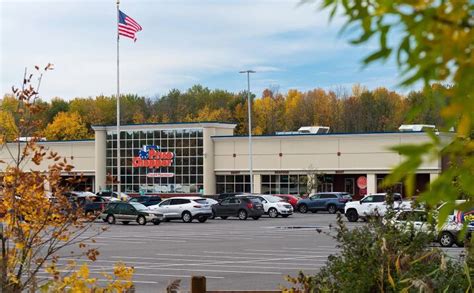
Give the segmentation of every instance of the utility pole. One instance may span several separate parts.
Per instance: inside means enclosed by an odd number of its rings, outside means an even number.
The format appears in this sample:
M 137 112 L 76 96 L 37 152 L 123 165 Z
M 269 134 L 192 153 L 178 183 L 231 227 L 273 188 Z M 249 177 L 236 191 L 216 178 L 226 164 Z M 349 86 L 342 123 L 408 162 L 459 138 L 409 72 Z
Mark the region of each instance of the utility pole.
M 251 103 L 250 82 L 250 73 L 256 73 L 256 71 L 250 70 L 243 70 L 243 71 L 238 72 L 242 74 L 245 73 L 247 74 L 247 88 L 248 110 L 248 136 L 249 158 L 249 162 L 250 184 L 250 191 L 252 194 L 254 190 L 253 179 L 253 170 L 252 149 L 252 136 L 251 107 Z

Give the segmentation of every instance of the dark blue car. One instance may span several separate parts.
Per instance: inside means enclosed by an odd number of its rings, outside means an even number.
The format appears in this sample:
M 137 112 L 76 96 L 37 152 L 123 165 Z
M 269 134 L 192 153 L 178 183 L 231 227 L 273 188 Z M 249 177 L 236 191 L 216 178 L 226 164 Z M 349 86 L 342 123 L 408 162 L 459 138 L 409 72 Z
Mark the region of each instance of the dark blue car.
M 309 211 L 315 212 L 320 211 L 327 211 L 332 214 L 336 213 L 339 210 L 343 212 L 346 202 L 353 200 L 350 194 L 343 192 L 322 192 L 318 193 L 312 194 L 307 198 L 299 200 L 297 204 L 297 210 L 302 213 L 305 213 Z

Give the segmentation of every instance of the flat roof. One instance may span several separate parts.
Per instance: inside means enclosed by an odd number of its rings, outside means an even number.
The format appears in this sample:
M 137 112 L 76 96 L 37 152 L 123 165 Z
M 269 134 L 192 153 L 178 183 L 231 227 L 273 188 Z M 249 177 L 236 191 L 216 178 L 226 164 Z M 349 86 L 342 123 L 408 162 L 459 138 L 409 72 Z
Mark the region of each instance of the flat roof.
M 129 124 L 121 124 L 120 126 L 121 130 L 140 129 L 150 129 L 157 128 L 161 129 L 170 128 L 186 128 L 207 127 L 226 128 L 233 129 L 238 125 L 230 122 L 212 121 L 200 121 L 198 122 L 180 122 L 158 123 L 151 123 Z M 116 124 L 110 124 L 106 125 L 93 125 L 91 126 L 93 130 L 116 130 Z
M 301 133 L 275 134 L 253 135 L 252 134 L 252 138 L 267 138 L 288 137 L 308 137 L 341 136 L 352 136 L 375 135 L 423 135 L 421 134 L 427 135 L 428 133 L 424 131 L 403 132 L 397 131 L 393 131 L 391 132 L 362 132 L 350 133 L 346 132 L 334 133 Z M 248 135 L 217 135 L 215 136 L 211 136 L 211 138 L 215 139 L 221 138 L 225 139 L 226 138 L 248 138 Z M 453 133 L 436 132 L 437 136 L 445 135 L 449 136 Z

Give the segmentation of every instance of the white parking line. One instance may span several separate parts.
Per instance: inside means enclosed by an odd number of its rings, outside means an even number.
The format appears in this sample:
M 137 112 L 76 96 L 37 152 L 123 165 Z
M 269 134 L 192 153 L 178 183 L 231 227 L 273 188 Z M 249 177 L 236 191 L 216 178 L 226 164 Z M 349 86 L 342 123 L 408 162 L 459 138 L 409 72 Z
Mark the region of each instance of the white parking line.
M 276 252 L 285 253 L 285 249 L 278 250 L 264 249 L 244 249 L 245 251 L 254 252 Z M 315 248 L 311 248 L 311 252 L 315 252 L 313 251 L 317 249 Z M 340 249 L 332 249 L 332 251 L 340 251 Z M 304 251 L 307 252 L 309 250 L 308 248 Z M 328 250 L 326 247 L 326 251 Z M 329 250 L 331 250 L 330 248 Z M 311 253 L 313 254 L 315 253 Z
M 158 253 L 154 255 L 161 256 L 181 256 L 190 257 L 209 258 L 216 258 L 216 256 L 212 255 L 198 255 L 180 254 L 170 254 Z M 221 258 L 238 259 L 249 259 L 249 256 L 217 256 Z M 253 258 L 256 260 L 264 260 L 267 258 Z M 232 252 L 232 253 L 227 252 L 227 254 L 236 254 Z
M 133 283 L 140 284 L 158 284 L 158 282 L 154 281 L 141 281 L 133 280 Z M 103 282 L 108 282 L 109 284 L 110 280 L 106 279 L 96 279 L 96 281 Z M 42 277 L 40 278 L 49 279 L 54 279 L 54 277 L 44 276 L 46 277 Z
M 207 265 L 215 265 L 224 266 L 224 268 L 227 264 L 242 263 L 246 263 L 250 264 L 259 261 L 253 260 L 251 261 L 225 261 L 209 263 L 191 264 L 176 264 L 174 263 L 170 264 L 158 265 L 154 263 L 144 262 L 137 262 L 135 261 L 126 263 L 129 265 L 138 264 L 139 266 L 134 266 L 135 269 L 154 270 L 186 271 L 203 271 L 207 272 L 228 273 L 254 274 L 271 275 L 280 275 L 284 273 L 278 272 L 252 271 L 247 270 L 243 271 L 229 270 L 221 269 L 217 270 L 197 268 L 178 268 L 180 267 L 193 266 L 200 266 L 204 267 Z M 93 270 L 104 270 L 108 268 L 112 269 L 116 261 L 114 260 L 102 260 L 93 262 L 89 260 L 80 260 L 82 261 L 86 261 L 90 263 L 88 267 L 97 268 Z M 96 262 L 109 263 L 111 264 L 108 266 L 99 264 Z M 252 268 L 255 266 L 243 266 L 243 268 Z M 69 259 L 63 258 L 61 260 L 67 260 Z M 141 265 L 148 265 L 146 266 L 140 266 Z M 270 268 L 274 270 L 274 267 Z M 179 267 L 175 268 L 171 267 Z
M 270 253 L 250 252 L 226 252 L 208 251 L 204 251 L 202 252 L 213 254 L 228 254 L 237 255 L 250 255 L 246 258 L 253 257 L 254 255 L 258 256 L 260 255 L 263 256 L 282 256 L 283 253 L 282 252 L 278 253 Z M 323 256 L 320 254 L 316 254 L 313 253 L 309 254 L 304 254 L 307 256 Z M 322 255 L 325 256 L 329 256 L 326 254 Z M 226 257 L 224 256 L 218 256 L 221 257 Z
M 117 243 L 124 242 L 122 243 L 127 243 L 136 244 L 134 243 L 141 244 L 157 241 L 164 242 L 174 242 L 183 243 L 188 242 L 185 240 L 177 240 L 165 239 L 153 238 L 146 236 L 142 236 L 140 237 L 136 236 L 134 237 L 139 238 L 142 240 L 151 240 L 147 242 L 142 242 L 134 240 L 127 240 L 122 238 L 133 238 L 131 237 L 122 237 L 112 236 L 110 237 L 94 237 L 94 239 L 97 239 L 96 242 L 102 242 L 106 241 L 108 242 L 112 241 Z
M 252 265 L 252 268 L 267 269 L 285 270 L 294 269 L 296 270 L 301 269 L 307 269 L 309 270 L 321 267 L 319 265 L 323 265 L 326 260 L 314 260 L 317 262 L 321 262 L 317 265 L 303 266 L 299 263 L 278 263 L 285 267 L 265 266 L 258 266 Z M 228 264 L 227 263 L 223 264 L 214 264 L 192 263 L 183 263 L 179 264 L 173 263 L 167 264 L 157 264 L 156 266 L 152 266 L 149 268 L 157 268 L 161 266 L 171 265 L 170 264 L 178 266 L 180 265 L 185 266 L 203 266 L 216 267 L 223 266 L 221 267 L 244 268 L 249 268 L 249 266 L 243 266 Z M 131 259 L 151 259 L 144 257 L 123 257 L 113 256 L 113 258 L 124 259 L 124 258 Z M 294 265 L 294 267 L 289 267 L 285 265 Z M 169 259 L 169 261 L 177 261 L 174 259 Z M 191 261 L 199 261 L 197 260 L 188 260 Z M 198 260 L 201 261 L 203 260 Z
M 171 268 L 168 266 L 154 266 L 152 267 L 135 267 L 136 269 L 141 268 L 139 269 L 154 270 L 158 270 L 181 271 L 193 271 L 206 272 L 229 273 L 250 274 L 273 275 L 281 275 L 284 273 L 276 272 L 253 271 L 247 271 L 249 270 L 243 271 L 221 270 L 215 270 L 196 268 L 197 269 L 177 268 Z M 106 267 L 95 264 L 93 264 L 89 267 L 93 267 L 104 270 L 102 269 L 108 268 Z M 112 261 L 102 260 L 102 262 L 116 263 L 116 261 Z M 169 266 L 176 266 L 176 264 L 172 264 Z M 93 261 L 90 261 L 86 260 L 86 261 L 91 262 Z M 140 263 L 138 262 L 133 262 L 136 263 Z M 109 267 L 112 268 L 112 265 Z

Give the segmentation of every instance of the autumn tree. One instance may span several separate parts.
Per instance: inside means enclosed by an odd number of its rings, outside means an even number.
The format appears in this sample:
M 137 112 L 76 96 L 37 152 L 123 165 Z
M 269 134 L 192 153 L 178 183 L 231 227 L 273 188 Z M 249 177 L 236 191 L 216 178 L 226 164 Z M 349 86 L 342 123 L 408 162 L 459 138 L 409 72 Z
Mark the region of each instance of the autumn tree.
M 310 122 L 312 119 L 311 114 L 308 110 L 307 106 L 308 106 L 304 99 L 303 93 L 297 90 L 289 90 L 286 97 L 285 104 L 285 116 L 287 120 L 287 124 L 285 130 L 297 130 L 301 126 L 306 126 L 311 124 Z
M 58 97 L 55 97 L 50 101 L 49 106 L 46 112 L 48 123 L 53 121 L 53 120 L 58 113 L 63 112 L 68 112 L 69 110 L 69 103 L 62 99 Z
M 60 264 L 60 255 L 65 248 L 78 247 L 73 257 L 85 256 L 94 261 L 98 255 L 98 251 L 89 247 L 84 241 L 90 240 L 90 237 L 84 237 L 84 233 L 89 230 L 92 235 L 98 235 L 101 231 L 92 231 L 90 219 L 85 218 L 83 210 L 72 205 L 70 200 L 63 194 L 68 190 L 68 184 L 80 183 L 80 178 L 73 178 L 66 184 L 62 184 L 61 174 L 74 172 L 74 167 L 70 165 L 67 158 L 62 158 L 56 153 L 38 145 L 38 123 L 33 119 L 41 108 L 35 105 L 38 94 L 31 84 L 32 75 L 25 77 L 21 89 L 13 88 L 13 95 L 18 101 L 16 113 L 18 134 L 32 138 L 25 142 L 6 143 L 4 140 L 0 141 L 3 148 L 7 148 L 12 157 L 0 163 L 0 169 L 2 173 L 2 189 L 0 200 L 0 291 L 5 293 L 36 292 L 40 290 L 46 292 L 122 292 L 132 286 L 133 269 L 120 264 L 115 266 L 113 275 L 105 274 L 110 281 L 99 286 L 97 278 L 90 276 L 86 263 L 78 269 L 75 263 Z M 49 278 L 37 276 L 43 268 L 49 274 Z M 46 170 L 38 171 L 39 165 L 45 163 L 49 166 Z M 31 162 L 32 168 L 24 169 L 27 162 Z M 52 190 L 48 192 L 46 181 Z M 48 71 L 50 65 L 43 70 Z M 2 136 L 7 135 L 2 131 Z
M 15 120 L 12 114 L 11 113 L 6 111 L 0 110 L 0 135 L 1 133 L 0 141 L 12 141 L 18 138 L 18 131 Z
M 82 120 L 81 116 L 76 112 L 59 112 L 55 117 L 52 123 L 48 124 L 44 132 L 44 136 L 49 140 L 69 140 L 84 139 L 89 137 L 88 131 L 85 125 Z

